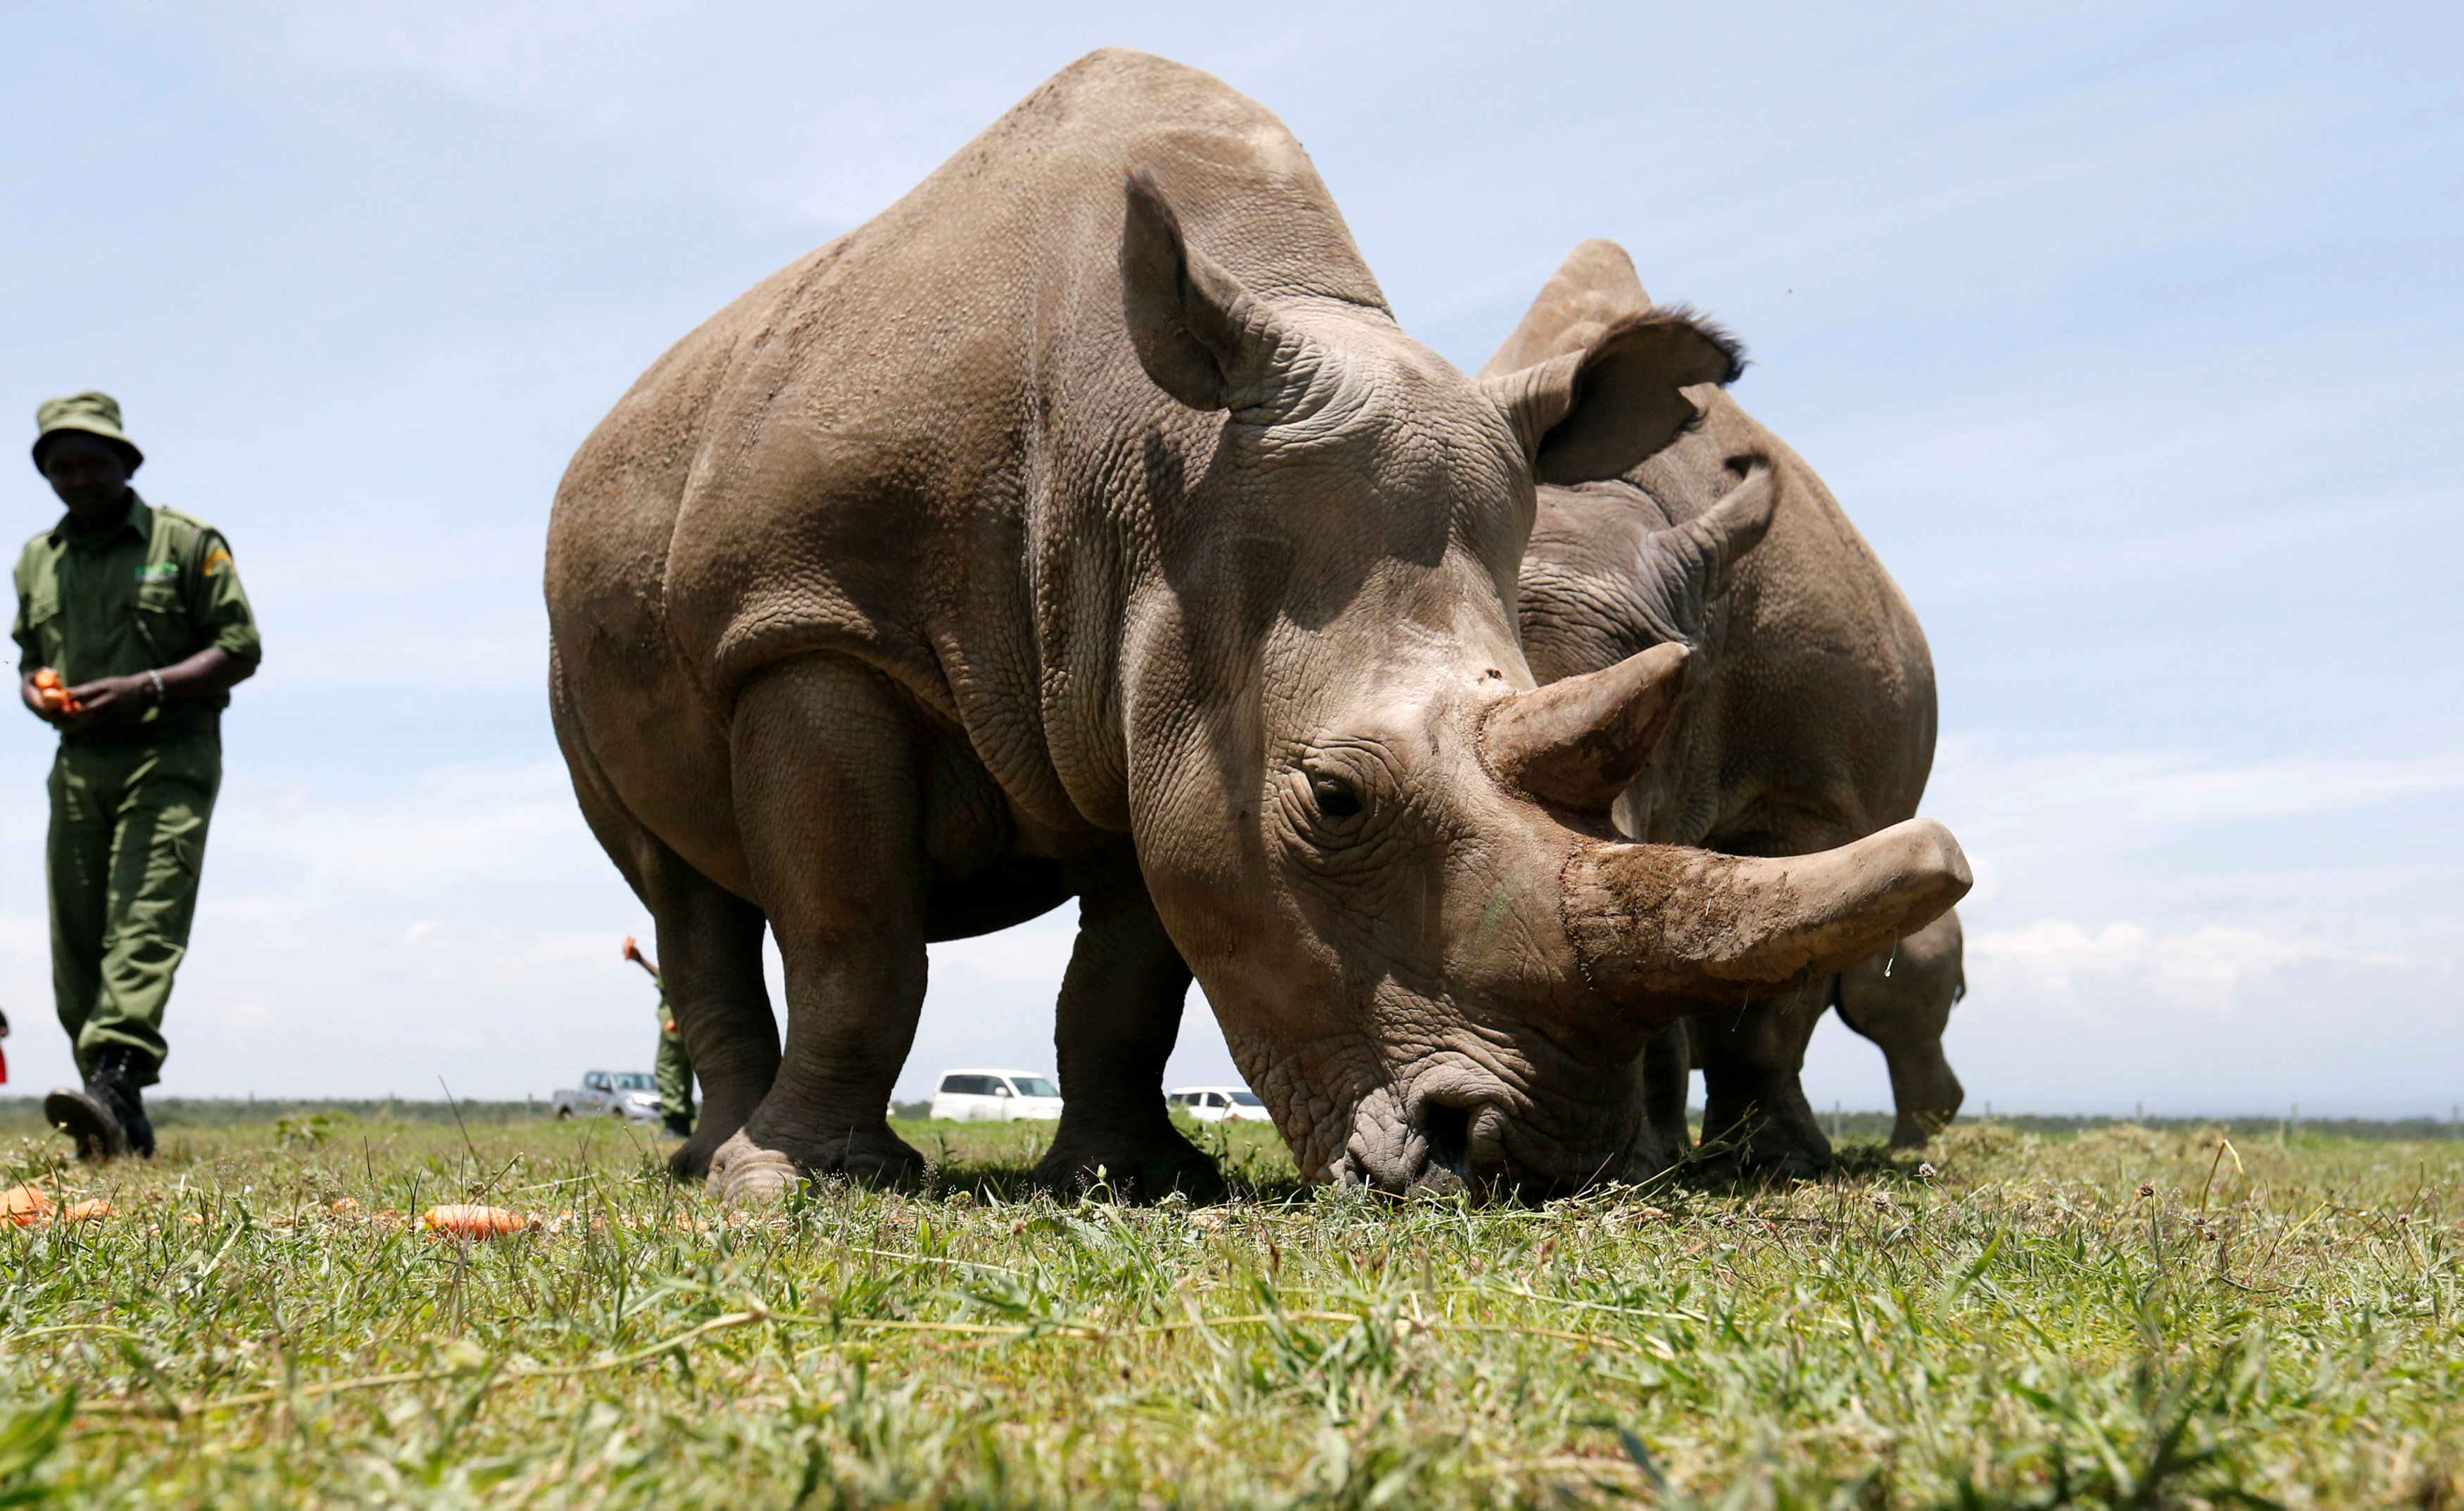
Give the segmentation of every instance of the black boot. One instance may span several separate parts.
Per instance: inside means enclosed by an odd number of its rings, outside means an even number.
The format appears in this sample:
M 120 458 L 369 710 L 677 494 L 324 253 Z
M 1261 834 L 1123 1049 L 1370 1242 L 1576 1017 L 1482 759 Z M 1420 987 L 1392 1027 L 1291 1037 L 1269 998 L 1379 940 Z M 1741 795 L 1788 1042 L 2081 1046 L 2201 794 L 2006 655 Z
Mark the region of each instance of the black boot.
M 108 1076 L 110 1092 L 131 1153 L 150 1160 L 157 1152 L 156 1136 L 142 1098 L 142 1077 L 154 1069 L 151 1061 L 142 1051 L 125 1046 L 110 1046 L 97 1055 L 98 1079 Z
M 664 1119 L 664 1129 L 668 1134 L 682 1139 L 690 1139 L 692 1132 L 692 1120 L 690 1115 L 681 1113 L 668 1113 Z
M 157 1149 L 154 1133 L 144 1110 L 138 1082 L 143 1061 L 140 1052 L 126 1045 L 109 1045 L 96 1052 L 84 1088 L 55 1088 L 44 1101 L 47 1120 L 76 1140 L 81 1160 L 102 1160 L 132 1152 L 150 1158 Z

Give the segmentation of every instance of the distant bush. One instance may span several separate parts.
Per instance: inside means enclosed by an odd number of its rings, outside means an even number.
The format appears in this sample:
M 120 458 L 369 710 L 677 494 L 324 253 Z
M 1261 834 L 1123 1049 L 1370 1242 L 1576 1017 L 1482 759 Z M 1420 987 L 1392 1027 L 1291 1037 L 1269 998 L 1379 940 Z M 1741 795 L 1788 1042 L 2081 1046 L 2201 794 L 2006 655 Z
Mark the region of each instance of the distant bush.
M 2264 1117 L 2154 1117 L 2133 1118 L 2087 1115 L 2057 1116 L 2013 1114 L 1991 1120 L 2016 1131 L 2047 1135 L 2075 1134 L 2094 1129 L 2138 1128 L 2167 1134 L 2219 1132 L 2239 1141 L 2290 1134 L 2395 1142 L 2432 1142 L 2464 1139 L 2464 1130 L 2454 1121 L 2421 1118 L 2386 1120 Z M 1962 1117 L 1961 1125 L 1983 1120 Z
M 277 1117 L 275 1123 L 276 1147 L 284 1149 L 312 1149 L 322 1145 L 339 1126 L 357 1122 L 349 1113 L 320 1112 L 309 1114 L 290 1114 Z
M 463 1124 L 469 1127 L 498 1127 L 546 1118 L 548 1103 L 422 1100 L 335 1100 L 201 1099 L 147 1096 L 146 1108 L 157 1128 L 200 1129 L 273 1125 L 279 1127 L 288 1121 L 325 1119 L 328 1129 L 344 1121 L 453 1125 L 457 1106 Z M 38 1097 L 0 1098 L 0 1135 L 39 1133 L 47 1130 Z

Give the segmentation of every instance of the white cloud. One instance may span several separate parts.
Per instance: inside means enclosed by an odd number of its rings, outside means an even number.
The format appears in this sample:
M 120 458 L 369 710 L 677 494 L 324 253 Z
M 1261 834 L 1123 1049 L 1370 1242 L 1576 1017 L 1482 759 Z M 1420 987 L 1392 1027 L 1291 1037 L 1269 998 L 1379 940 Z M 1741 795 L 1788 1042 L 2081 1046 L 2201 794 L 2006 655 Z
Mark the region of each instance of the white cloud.
M 2063 918 L 2046 918 L 2019 928 L 1969 931 L 1966 945 L 1972 985 L 2014 996 L 2039 996 L 2066 1002 L 2075 999 L 2080 978 L 2132 978 L 2167 1001 L 2213 1010 L 2229 1009 L 2242 984 L 2300 961 L 2360 958 L 2318 941 L 2289 939 L 2256 929 L 2217 923 L 2165 932 L 2135 922 L 2114 922 L 2094 929 Z M 2370 956 L 2367 963 L 2402 965 L 2400 958 Z
M 561 874 L 577 854 L 599 856 L 574 804 L 569 778 L 560 759 L 518 764 L 465 763 L 429 768 L 394 790 L 372 792 L 342 782 L 313 790 L 295 784 L 275 802 L 248 806 L 249 822 L 237 835 L 221 825 L 216 842 L 225 854 L 235 847 L 319 885 L 431 898 L 440 881 L 487 877 L 501 883 L 524 872 L 544 878 Z M 246 905 L 242 893 L 214 899 L 209 906 Z M 438 921 L 429 917 L 410 926 L 412 931 L 432 931 Z

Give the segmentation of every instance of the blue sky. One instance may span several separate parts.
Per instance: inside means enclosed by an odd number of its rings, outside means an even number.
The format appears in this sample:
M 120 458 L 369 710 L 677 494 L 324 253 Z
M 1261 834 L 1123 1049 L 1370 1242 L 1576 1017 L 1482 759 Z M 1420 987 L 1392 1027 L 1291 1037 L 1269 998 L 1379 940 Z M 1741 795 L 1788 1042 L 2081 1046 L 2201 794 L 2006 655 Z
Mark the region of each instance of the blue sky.
M 1575 241 L 1621 240 L 1656 296 L 1713 311 L 1757 359 L 1737 396 L 1820 470 L 1920 610 L 1941 670 L 1943 744 L 1926 807 L 1959 831 L 1981 874 L 1969 916 L 1971 991 L 1948 1040 L 1974 1109 L 2444 1114 L 2464 1093 L 2464 434 L 2452 414 L 2464 391 L 2464 23 L 2451 7 L 1345 6 L 987 8 L 423 1 L 419 4 L 11 7 L 0 12 L 0 416 L 87 385 L 114 391 L 149 453 L 145 493 L 226 527 L 267 631 L 266 669 L 238 692 L 195 946 L 172 1007 L 165 1091 L 200 1095 L 541 1095 L 590 1064 L 647 1063 L 652 1003 L 616 945 L 648 922 L 575 816 L 543 712 L 539 549 L 553 484 L 575 445 L 657 352 L 761 275 L 877 211 L 1059 66 L 1096 45 L 1135 45 L 1211 70 L 1278 112 L 1309 145 L 1407 329 L 1473 369 Z M 1071 931 L 1067 912 L 994 938 L 940 948 L 907 1092 L 951 1062 L 1049 1066 L 1049 1004 Z M 48 734 L 29 717 L 1 736 L 0 962 L 15 1091 L 69 1074 L 50 1003 L 39 865 Z M 1833 1022 L 1806 1071 L 1816 1105 L 1885 1106 L 1879 1057 Z M 1193 999 L 1175 1080 L 1231 1074 L 1201 999 Z M 30 466 L 0 493 L 22 536 L 56 514 Z

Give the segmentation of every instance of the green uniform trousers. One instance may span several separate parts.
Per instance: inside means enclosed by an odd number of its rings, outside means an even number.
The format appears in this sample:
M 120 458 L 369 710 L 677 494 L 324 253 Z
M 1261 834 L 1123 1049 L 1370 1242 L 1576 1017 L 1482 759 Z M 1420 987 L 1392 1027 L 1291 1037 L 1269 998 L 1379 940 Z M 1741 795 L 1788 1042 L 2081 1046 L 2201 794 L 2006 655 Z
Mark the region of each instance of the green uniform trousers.
M 142 1084 L 153 1084 L 167 1048 L 160 1029 L 176 971 L 185 955 L 193 917 L 208 831 L 222 771 L 218 734 L 182 735 L 157 743 L 106 744 L 63 740 L 49 780 L 51 815 L 47 858 L 55 999 L 59 1019 L 71 1039 L 81 1073 L 89 1070 L 94 1053 L 111 1043 L 143 1050 Z
M 692 1119 L 694 1113 L 693 1063 L 690 1055 L 662 991 L 657 1006 L 661 1029 L 654 1069 L 663 1116 Z

